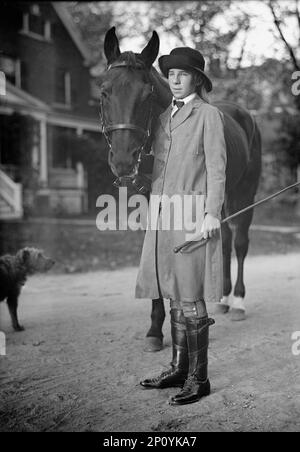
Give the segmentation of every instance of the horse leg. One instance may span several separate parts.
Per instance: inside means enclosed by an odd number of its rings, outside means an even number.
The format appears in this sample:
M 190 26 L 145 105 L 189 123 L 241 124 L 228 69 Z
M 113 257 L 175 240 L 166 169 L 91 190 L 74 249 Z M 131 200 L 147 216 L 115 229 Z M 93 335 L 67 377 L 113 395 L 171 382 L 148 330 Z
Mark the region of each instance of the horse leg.
M 159 351 L 163 348 L 163 338 L 162 327 L 164 322 L 165 316 L 165 309 L 163 299 L 160 298 L 152 300 L 151 323 L 150 328 L 146 336 L 146 345 L 144 350 L 148 352 L 152 352 Z
M 232 241 L 232 232 L 227 222 L 221 225 L 222 238 L 223 258 L 223 296 L 220 302 L 216 306 L 216 313 L 223 313 L 223 314 L 227 313 L 230 307 L 230 303 L 229 298 L 232 288 L 231 277 L 231 263 Z
M 245 304 L 244 299 L 245 295 L 244 274 L 244 261 L 248 251 L 249 243 L 249 228 L 252 220 L 253 214 L 253 209 L 240 217 L 237 224 L 235 234 L 234 243 L 237 259 L 238 267 L 236 284 L 234 290 L 234 296 L 233 301 L 231 305 L 231 319 L 237 321 L 243 320 L 246 318 L 245 313 Z

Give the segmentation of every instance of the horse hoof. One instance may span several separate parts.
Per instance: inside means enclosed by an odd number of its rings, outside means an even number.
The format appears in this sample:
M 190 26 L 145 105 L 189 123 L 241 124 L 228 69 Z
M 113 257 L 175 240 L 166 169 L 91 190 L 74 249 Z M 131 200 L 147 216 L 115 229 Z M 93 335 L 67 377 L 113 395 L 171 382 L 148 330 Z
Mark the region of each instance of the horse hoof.
M 228 307 L 230 306 L 221 302 L 217 302 L 219 303 L 216 303 L 215 308 L 215 314 L 224 314 L 228 313 L 230 307 Z
M 163 341 L 161 338 L 155 337 L 146 337 L 146 343 L 144 349 L 145 352 L 155 352 L 159 351 L 163 349 Z
M 230 316 L 232 321 L 242 321 L 246 319 L 246 317 L 245 310 L 236 308 L 232 308 L 230 311 Z

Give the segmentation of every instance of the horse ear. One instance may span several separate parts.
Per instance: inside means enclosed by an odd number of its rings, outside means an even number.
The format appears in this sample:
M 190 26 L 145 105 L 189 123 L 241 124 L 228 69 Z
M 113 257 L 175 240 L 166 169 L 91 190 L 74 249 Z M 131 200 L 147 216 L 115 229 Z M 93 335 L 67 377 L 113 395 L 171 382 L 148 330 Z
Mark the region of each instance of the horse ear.
M 152 36 L 147 46 L 146 46 L 141 53 L 141 57 L 145 63 L 148 68 L 150 68 L 154 62 L 157 56 L 158 55 L 160 42 L 158 34 L 154 30 Z
M 119 42 L 117 37 L 115 33 L 115 27 L 111 27 L 107 32 L 105 36 L 104 45 L 104 51 L 107 61 L 108 64 L 110 64 L 116 60 L 120 55 L 121 54 L 119 46 Z

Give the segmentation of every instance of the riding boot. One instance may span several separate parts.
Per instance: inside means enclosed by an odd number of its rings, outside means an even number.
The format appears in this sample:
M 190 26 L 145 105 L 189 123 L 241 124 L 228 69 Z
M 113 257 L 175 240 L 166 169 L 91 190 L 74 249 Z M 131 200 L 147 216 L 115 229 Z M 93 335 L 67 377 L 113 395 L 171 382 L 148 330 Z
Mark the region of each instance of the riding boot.
M 213 319 L 209 319 L 208 316 L 200 318 L 186 318 L 186 327 L 189 362 L 189 368 L 188 377 L 181 391 L 171 399 L 170 404 L 173 405 L 182 405 L 196 402 L 201 398 L 210 394 L 210 383 L 207 376 L 208 354 L 209 326 L 215 323 Z
M 170 369 L 161 373 L 159 376 L 141 381 L 140 383 L 144 388 L 153 389 L 158 389 L 172 387 L 182 387 L 187 377 L 188 371 L 188 354 L 186 334 L 185 318 L 182 310 L 173 308 L 172 307 L 170 312 L 171 318 L 171 331 L 173 355 Z

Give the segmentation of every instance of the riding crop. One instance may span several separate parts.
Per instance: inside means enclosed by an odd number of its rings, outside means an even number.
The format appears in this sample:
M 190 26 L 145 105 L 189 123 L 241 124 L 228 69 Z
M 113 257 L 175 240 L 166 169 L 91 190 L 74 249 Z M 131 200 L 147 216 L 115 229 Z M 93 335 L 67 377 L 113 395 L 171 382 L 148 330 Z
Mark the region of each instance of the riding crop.
M 265 198 L 250 205 L 231 215 L 225 218 L 221 222 L 221 224 L 225 223 L 259 205 L 270 200 L 288 190 L 300 185 L 300 181 L 299 181 Z M 209 238 L 202 238 L 196 241 L 187 241 L 173 249 L 174 253 L 179 253 L 177 252 L 186 253 L 190 252 L 195 249 L 205 245 L 209 240 Z

